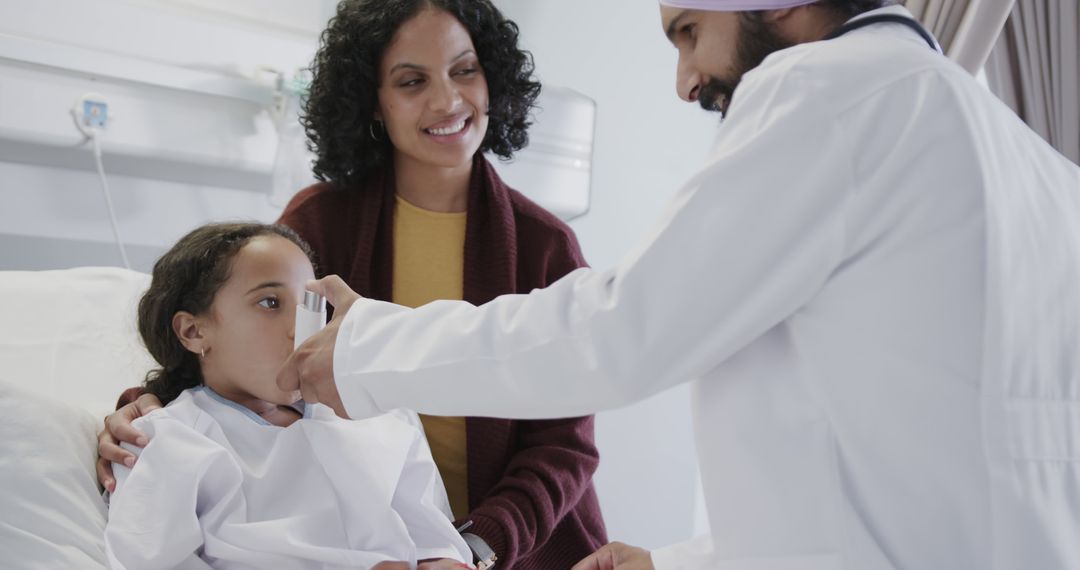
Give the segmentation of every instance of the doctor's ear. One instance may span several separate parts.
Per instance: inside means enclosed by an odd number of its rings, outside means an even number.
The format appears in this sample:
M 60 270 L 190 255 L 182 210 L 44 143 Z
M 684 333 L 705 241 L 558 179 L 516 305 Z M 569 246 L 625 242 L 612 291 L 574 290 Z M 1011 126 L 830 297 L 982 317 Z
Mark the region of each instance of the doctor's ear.
M 206 339 L 203 335 L 199 318 L 189 312 L 183 311 L 179 311 L 173 316 L 172 323 L 172 328 L 174 333 L 184 347 L 191 352 L 198 354 L 204 354 L 208 349 Z

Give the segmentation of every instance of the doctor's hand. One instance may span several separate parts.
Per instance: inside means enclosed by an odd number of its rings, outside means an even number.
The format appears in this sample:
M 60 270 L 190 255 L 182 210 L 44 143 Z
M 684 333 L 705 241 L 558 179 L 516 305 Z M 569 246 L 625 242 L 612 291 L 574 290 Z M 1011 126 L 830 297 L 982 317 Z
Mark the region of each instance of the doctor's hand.
M 349 288 L 341 278 L 335 275 L 307 283 L 307 290 L 323 295 L 334 308 L 334 317 L 324 329 L 313 335 L 292 353 L 283 365 L 277 376 L 277 384 L 280 389 L 286 391 L 299 390 L 306 403 L 321 403 L 333 409 L 339 417 L 348 418 L 339 394 L 333 374 L 333 356 L 338 330 L 350 307 L 361 297 Z
M 121 463 L 131 468 L 136 460 L 136 455 L 120 447 L 119 443 L 123 442 L 143 448 L 149 441 L 148 436 L 131 426 L 134 420 L 162 407 L 161 402 L 155 395 L 143 394 L 139 398 L 106 417 L 103 430 L 98 435 L 98 450 L 99 456 L 96 467 L 98 481 L 108 492 L 115 491 L 115 480 L 111 463 Z
M 571 570 L 655 570 L 649 551 L 617 542 L 613 542 L 603 547 L 574 566 Z

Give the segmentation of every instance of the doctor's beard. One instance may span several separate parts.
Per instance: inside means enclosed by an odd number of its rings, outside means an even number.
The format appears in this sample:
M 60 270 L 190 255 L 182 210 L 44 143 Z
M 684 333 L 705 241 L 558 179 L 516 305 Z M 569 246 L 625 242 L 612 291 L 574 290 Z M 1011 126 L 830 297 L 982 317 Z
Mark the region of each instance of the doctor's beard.
M 719 112 L 726 117 L 733 95 L 744 74 L 760 65 L 765 58 L 772 53 L 791 46 L 795 44 L 783 38 L 776 32 L 775 27 L 766 22 L 763 17 L 763 12 L 754 11 L 739 13 L 739 29 L 736 45 L 735 60 L 726 76 L 710 78 L 701 88 L 698 100 L 703 110 Z

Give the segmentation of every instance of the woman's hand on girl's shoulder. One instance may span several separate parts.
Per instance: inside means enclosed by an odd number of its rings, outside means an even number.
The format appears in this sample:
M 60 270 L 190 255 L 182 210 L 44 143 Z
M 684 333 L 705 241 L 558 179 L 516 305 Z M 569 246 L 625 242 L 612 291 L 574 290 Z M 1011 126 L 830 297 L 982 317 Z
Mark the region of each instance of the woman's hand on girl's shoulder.
M 135 455 L 118 445 L 122 442 L 143 448 L 149 441 L 147 436 L 132 426 L 134 420 L 162 407 L 161 402 L 157 397 L 149 394 L 143 394 L 133 402 L 128 404 L 106 417 L 103 430 L 98 434 L 98 458 L 96 469 L 99 482 L 110 493 L 115 490 L 115 479 L 112 468 L 112 462 L 119 463 L 132 467 L 136 460 Z

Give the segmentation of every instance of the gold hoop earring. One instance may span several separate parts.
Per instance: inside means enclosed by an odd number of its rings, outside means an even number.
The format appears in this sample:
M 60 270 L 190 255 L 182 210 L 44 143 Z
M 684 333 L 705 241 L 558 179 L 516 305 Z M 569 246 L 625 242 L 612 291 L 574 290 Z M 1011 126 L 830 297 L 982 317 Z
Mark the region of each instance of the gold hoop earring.
M 200 352 L 200 356 L 203 358 L 205 358 L 205 349 L 201 349 Z

